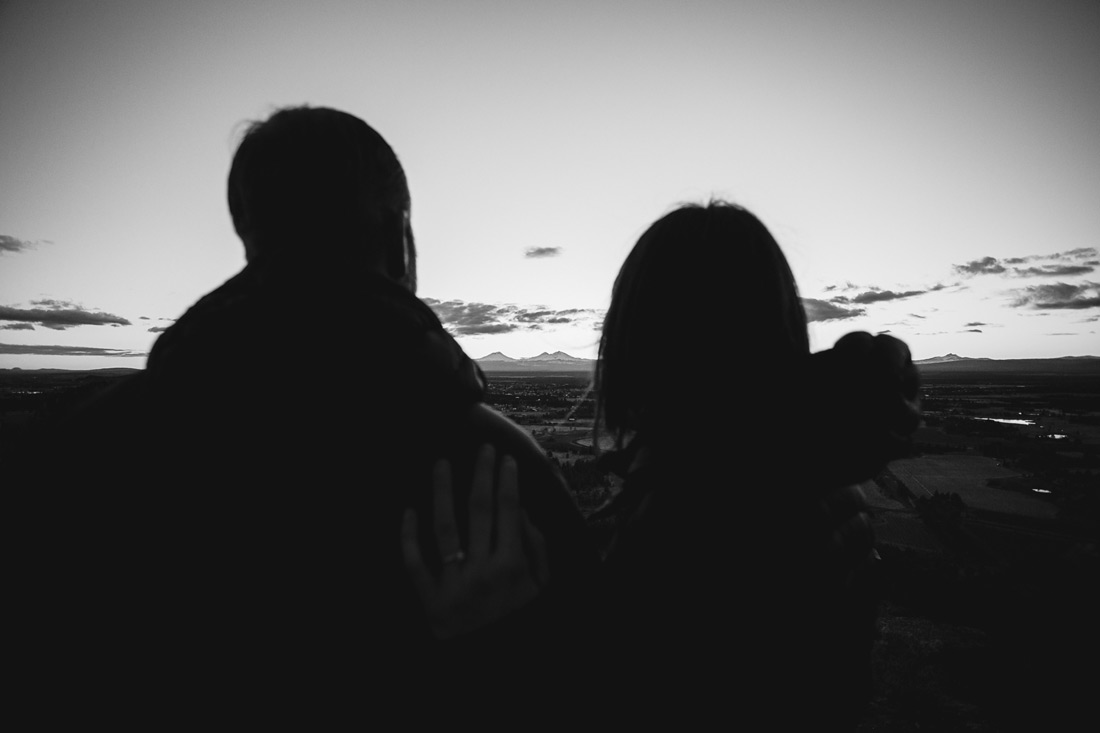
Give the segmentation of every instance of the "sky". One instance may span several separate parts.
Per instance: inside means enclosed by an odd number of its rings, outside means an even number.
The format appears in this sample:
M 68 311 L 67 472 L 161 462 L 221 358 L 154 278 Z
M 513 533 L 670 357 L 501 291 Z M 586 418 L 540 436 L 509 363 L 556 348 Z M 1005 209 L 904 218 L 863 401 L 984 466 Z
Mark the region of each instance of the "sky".
M 682 203 L 722 198 L 748 207 L 769 227 L 788 257 L 807 310 L 813 350 L 825 349 L 849 331 L 887 332 L 907 342 L 916 360 L 951 353 L 972 357 L 1037 358 L 1100 354 L 1100 4 L 1093 0 L 864 2 L 561 1 L 219 2 L 0 0 L 0 369 L 142 367 L 155 338 L 194 302 L 245 266 L 226 203 L 224 180 L 244 126 L 286 105 L 331 106 L 362 117 L 392 144 L 409 177 L 420 283 L 418 291 L 472 358 L 499 351 L 516 358 L 557 351 L 592 359 L 618 267 L 648 224 Z M 305 333 L 288 333 L 285 359 L 321 359 L 326 349 Z M 671 336 L 666 348 L 690 358 L 694 347 Z M 326 304 L 292 302 L 287 307 L 310 308 L 327 319 Z M 730 311 L 730 332 L 753 314 Z

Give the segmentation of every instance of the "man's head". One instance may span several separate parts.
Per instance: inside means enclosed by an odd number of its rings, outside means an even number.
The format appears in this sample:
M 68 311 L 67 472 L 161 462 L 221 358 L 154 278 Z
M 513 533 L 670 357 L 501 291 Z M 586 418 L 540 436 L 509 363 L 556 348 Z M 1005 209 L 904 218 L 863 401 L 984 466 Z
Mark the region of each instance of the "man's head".
M 234 157 L 228 179 L 228 201 L 235 228 L 244 243 L 248 261 L 280 251 L 308 250 L 308 256 L 345 260 L 350 256 L 415 290 L 415 251 L 409 219 L 410 201 L 405 173 L 393 150 L 376 131 L 359 118 L 336 109 L 302 107 L 280 109 L 264 121 L 253 123 L 245 133 Z

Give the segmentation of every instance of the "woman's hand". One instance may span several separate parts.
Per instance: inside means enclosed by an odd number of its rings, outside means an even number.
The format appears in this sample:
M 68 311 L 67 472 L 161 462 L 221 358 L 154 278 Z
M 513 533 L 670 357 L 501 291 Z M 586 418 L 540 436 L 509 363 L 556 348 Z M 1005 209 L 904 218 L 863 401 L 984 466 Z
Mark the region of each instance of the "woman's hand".
M 907 453 L 906 447 L 911 435 L 921 423 L 919 391 L 919 373 L 912 361 L 909 348 L 903 341 L 885 334 L 875 336 L 862 332 L 845 334 L 834 346 L 834 350 L 846 358 L 854 374 L 858 375 L 870 398 L 874 400 L 875 414 L 878 418 L 875 428 L 887 430 L 893 443 L 894 457 L 901 457 Z
M 529 521 L 519 502 L 517 463 L 510 455 L 503 456 L 497 468 L 495 447 L 486 444 L 478 451 L 469 501 L 469 548 L 462 549 L 454 508 L 451 466 L 446 460 L 437 461 L 433 474 L 433 526 L 442 565 L 437 575 L 425 564 L 415 513 L 411 508 L 406 510 L 402 531 L 402 543 L 406 568 L 424 605 L 429 623 L 437 638 L 448 639 L 482 628 L 525 606 L 537 597 L 548 581 L 548 566 L 544 539 Z
M 832 349 L 812 355 L 807 383 L 810 403 L 829 420 L 830 429 L 817 439 L 815 449 L 824 467 L 822 474 L 826 484 L 836 487 L 872 479 L 891 461 L 912 455 L 913 436 L 921 421 L 919 390 L 919 373 L 904 342 L 890 336 L 855 332 L 843 336 Z

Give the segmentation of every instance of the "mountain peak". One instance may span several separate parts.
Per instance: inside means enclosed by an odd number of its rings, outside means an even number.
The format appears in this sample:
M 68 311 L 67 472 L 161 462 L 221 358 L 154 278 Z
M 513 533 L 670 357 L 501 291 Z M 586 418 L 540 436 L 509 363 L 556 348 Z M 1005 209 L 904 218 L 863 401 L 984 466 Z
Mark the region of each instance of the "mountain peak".
M 990 361 L 990 359 L 982 357 L 977 358 L 971 357 L 964 357 L 953 353 L 949 353 L 944 355 L 920 360 L 915 360 L 913 364 L 937 364 L 957 362 L 965 362 Z
M 498 351 L 476 360 L 484 370 L 500 372 L 505 371 L 536 372 L 565 372 L 569 373 L 590 372 L 594 367 L 595 362 L 591 359 L 578 358 L 562 351 L 556 351 L 552 353 L 544 352 L 536 356 L 518 358 L 508 357 Z
M 536 356 L 527 358 L 527 360 L 532 361 L 579 361 L 579 359 L 561 351 L 557 351 L 553 353 L 544 352 Z
M 914 363 L 919 364 L 928 364 L 941 363 L 971 360 L 966 357 L 961 357 L 954 353 L 949 353 L 944 355 L 920 360 L 915 360 Z

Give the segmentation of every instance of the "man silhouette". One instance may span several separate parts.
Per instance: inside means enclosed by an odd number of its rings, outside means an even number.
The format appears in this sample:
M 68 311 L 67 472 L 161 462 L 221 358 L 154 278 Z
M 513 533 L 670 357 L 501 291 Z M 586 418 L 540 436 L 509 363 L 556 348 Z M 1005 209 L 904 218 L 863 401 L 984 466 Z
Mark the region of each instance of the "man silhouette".
M 482 403 L 485 387 L 481 372 L 447 333 L 431 310 L 416 298 L 416 256 L 405 173 L 388 143 L 364 121 L 337 109 L 283 108 L 247 130 L 233 159 L 228 182 L 229 209 L 248 261 L 242 271 L 197 302 L 157 340 L 144 371 L 71 416 L 55 436 L 72 458 L 51 474 L 65 501 L 37 506 L 40 529 L 51 526 L 38 550 L 54 574 L 44 612 L 52 631 L 42 637 L 58 657 L 105 684 L 156 686 L 193 700 L 247 691 L 352 690 L 380 707 L 414 709 L 409 696 L 436 689 L 430 700 L 469 701 L 469 685 L 508 684 L 523 663 L 565 643 L 597 558 L 561 477 L 526 433 Z M 450 457 L 458 486 L 469 486 L 477 446 L 487 443 L 517 459 L 521 502 L 544 541 L 550 576 L 537 601 L 487 630 L 446 645 L 437 642 L 404 566 L 400 539 L 404 509 L 415 506 L 433 557 L 461 563 L 464 536 L 452 547 L 434 547 L 430 490 L 434 458 Z M 93 491 L 74 488 L 90 473 L 112 478 Z M 541 683 L 530 675 L 516 690 Z M 459 496 L 460 521 L 467 503 Z

